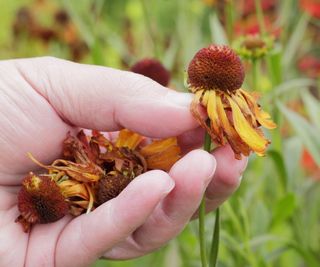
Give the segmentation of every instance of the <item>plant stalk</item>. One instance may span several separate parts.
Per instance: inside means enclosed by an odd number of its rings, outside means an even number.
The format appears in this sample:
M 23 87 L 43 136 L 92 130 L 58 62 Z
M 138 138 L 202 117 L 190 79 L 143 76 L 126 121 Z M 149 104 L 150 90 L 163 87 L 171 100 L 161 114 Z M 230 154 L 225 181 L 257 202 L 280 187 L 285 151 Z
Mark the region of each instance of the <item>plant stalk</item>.
M 206 211 L 205 202 L 205 196 L 203 196 L 199 209 L 199 231 L 200 247 L 200 251 L 202 267 L 208 267 L 207 258 L 206 244 L 205 235 L 205 215 Z M 206 132 L 205 134 L 204 149 L 205 151 L 210 152 L 211 148 L 211 139 L 210 135 Z
M 215 224 L 212 239 L 210 253 L 210 258 L 209 256 L 210 263 L 210 267 L 215 267 L 217 263 L 219 247 L 220 235 L 220 213 L 219 206 L 216 210 Z

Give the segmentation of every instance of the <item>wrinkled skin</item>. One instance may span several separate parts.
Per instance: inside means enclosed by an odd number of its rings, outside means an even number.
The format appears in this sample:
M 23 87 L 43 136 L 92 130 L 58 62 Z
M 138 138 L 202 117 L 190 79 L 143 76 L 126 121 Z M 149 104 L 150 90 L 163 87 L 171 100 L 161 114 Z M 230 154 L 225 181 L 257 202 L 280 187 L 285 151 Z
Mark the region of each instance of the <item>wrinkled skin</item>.
M 189 94 L 178 93 L 161 86 L 147 78 L 139 75 L 107 68 L 77 64 L 52 58 L 31 59 L 4 61 L 0 62 L 0 198 L 0 266 L 49 266 L 88 266 L 100 257 L 116 259 L 127 259 L 144 255 L 162 246 L 179 233 L 192 217 L 196 217 L 197 209 L 203 193 L 206 192 L 208 210 L 213 210 L 232 194 L 239 184 L 240 178 L 246 164 L 246 160 L 236 161 L 229 147 L 221 147 L 212 154 L 194 148 L 201 146 L 203 134 L 189 112 L 191 98 Z M 151 171 L 137 177 L 119 196 L 104 204 L 89 214 L 72 219 L 69 215 L 54 223 L 34 226 L 29 234 L 24 233 L 21 226 L 13 221 L 18 216 L 17 201 L 17 194 L 22 180 L 26 173 L 37 168 L 26 156 L 26 152 L 32 152 L 35 157 L 46 164 L 58 157 L 61 150 L 61 144 L 68 131 L 77 132 L 78 127 L 108 131 L 116 131 L 124 127 L 151 137 L 177 136 L 186 155 L 174 165 L 168 174 L 162 171 Z

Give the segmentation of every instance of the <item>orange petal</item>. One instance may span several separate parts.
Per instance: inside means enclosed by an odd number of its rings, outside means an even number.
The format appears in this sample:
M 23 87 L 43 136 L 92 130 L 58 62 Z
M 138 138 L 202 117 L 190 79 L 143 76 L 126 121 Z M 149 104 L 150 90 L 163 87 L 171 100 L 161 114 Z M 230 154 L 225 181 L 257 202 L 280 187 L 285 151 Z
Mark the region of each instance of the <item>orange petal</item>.
M 62 194 L 67 198 L 74 197 L 79 197 L 85 200 L 87 200 L 89 199 L 89 195 L 87 190 L 84 184 L 78 182 L 73 180 L 67 180 L 58 184 L 61 189 Z
M 118 147 L 126 147 L 133 150 L 139 145 L 144 138 L 142 136 L 127 129 L 124 129 L 120 131 L 115 145 Z
M 254 151 L 259 155 L 263 155 L 267 146 L 269 142 L 263 137 L 251 126 L 243 115 L 240 109 L 234 101 L 229 97 L 228 98 L 229 102 L 232 109 L 233 122 L 236 130 L 239 135 L 244 142 Z
M 180 157 L 181 150 L 177 143 L 177 139 L 174 137 L 165 139 L 153 141 L 152 143 L 144 147 L 139 151 L 141 155 L 145 157 L 147 163 L 148 169 L 159 169 L 169 171 L 172 166 Z

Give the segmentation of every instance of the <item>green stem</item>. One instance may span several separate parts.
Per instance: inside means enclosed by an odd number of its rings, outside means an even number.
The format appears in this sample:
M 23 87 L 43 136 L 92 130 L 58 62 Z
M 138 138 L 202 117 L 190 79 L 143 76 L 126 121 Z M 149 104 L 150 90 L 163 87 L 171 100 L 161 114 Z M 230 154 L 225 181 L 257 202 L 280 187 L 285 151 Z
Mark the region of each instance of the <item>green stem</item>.
M 211 246 L 210 253 L 210 259 L 209 257 L 210 263 L 210 267 L 215 267 L 217 262 L 219 248 L 220 234 L 220 212 L 219 208 L 217 208 L 216 213 L 215 223 Z
M 202 267 L 206 267 L 208 266 L 207 259 L 206 242 L 205 237 L 205 215 L 206 211 L 205 202 L 205 196 L 203 196 L 199 209 L 199 232 L 200 246 L 200 250 Z M 208 152 L 210 152 L 211 148 L 211 140 L 210 136 L 206 131 L 204 145 L 204 150 Z
M 256 59 L 252 59 L 252 75 L 253 89 L 254 91 L 258 91 L 258 85 L 259 67 L 258 60 Z
M 203 197 L 200 205 L 199 212 L 199 230 L 200 246 L 200 250 L 202 267 L 206 267 L 208 266 L 207 263 L 206 247 L 205 234 L 205 198 Z
M 227 2 L 226 7 L 225 13 L 226 17 L 226 27 L 228 39 L 229 43 L 232 43 L 233 39 L 233 1 L 231 0 Z
M 154 49 L 155 56 L 158 58 L 159 56 L 159 51 L 157 43 L 156 36 L 155 36 L 151 25 L 151 21 L 148 10 L 147 5 L 145 1 L 146 0 L 140 0 L 142 6 L 144 18 L 145 20 L 145 24 L 147 28 L 148 32 L 152 42 Z
M 263 13 L 261 5 L 261 0 L 255 0 L 256 12 L 259 26 L 260 30 L 262 36 L 265 36 L 266 32 L 266 29 L 264 19 Z

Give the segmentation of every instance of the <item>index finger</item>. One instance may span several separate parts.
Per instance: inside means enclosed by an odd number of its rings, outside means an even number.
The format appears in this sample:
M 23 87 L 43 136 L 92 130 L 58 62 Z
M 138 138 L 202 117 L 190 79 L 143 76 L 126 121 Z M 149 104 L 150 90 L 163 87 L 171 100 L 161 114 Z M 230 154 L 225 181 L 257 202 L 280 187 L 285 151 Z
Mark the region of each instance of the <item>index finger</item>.
M 70 124 L 75 126 L 106 131 L 112 131 L 126 128 L 150 137 L 162 137 L 175 136 L 197 127 L 197 124 L 190 113 L 189 108 L 192 98 L 190 94 L 177 92 L 164 87 L 148 78 L 138 74 L 99 66 L 79 64 L 53 58 L 37 58 L 25 60 L 18 60 L 14 63 L 22 75 L 34 89 L 48 101 L 62 118 Z

